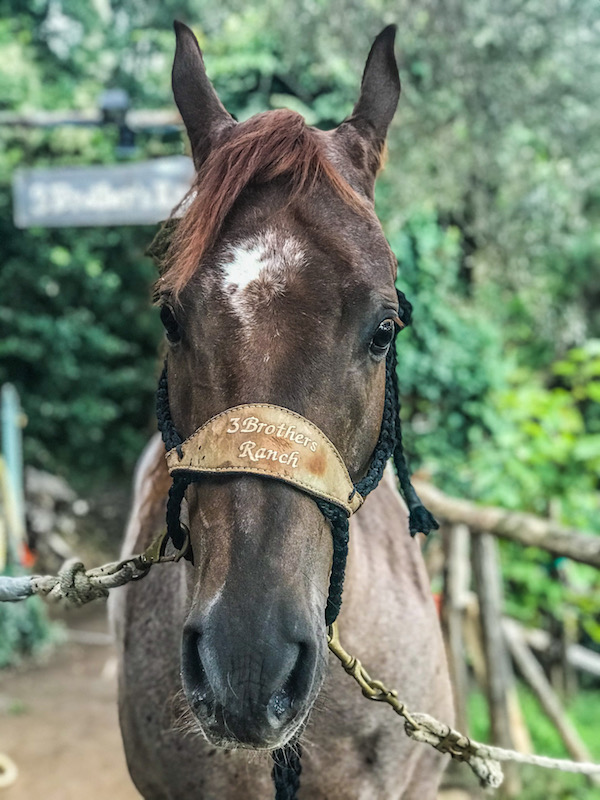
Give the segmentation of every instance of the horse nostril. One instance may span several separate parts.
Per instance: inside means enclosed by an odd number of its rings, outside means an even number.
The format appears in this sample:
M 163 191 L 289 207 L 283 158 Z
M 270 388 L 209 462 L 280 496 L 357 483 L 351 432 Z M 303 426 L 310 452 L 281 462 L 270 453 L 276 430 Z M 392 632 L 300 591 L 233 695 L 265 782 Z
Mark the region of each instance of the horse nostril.
M 288 693 L 286 688 L 284 687 L 273 694 L 270 699 L 267 706 L 267 714 L 269 721 L 273 727 L 280 727 L 290 715 L 292 708 L 292 699 Z
M 293 668 L 282 686 L 272 694 L 267 705 L 267 717 L 270 724 L 275 728 L 281 727 L 292 719 L 296 712 L 295 701 L 300 700 L 303 692 L 302 679 L 307 653 L 307 648 L 300 644 L 297 658 Z
M 201 648 L 201 634 L 195 634 L 188 637 L 186 644 L 186 657 L 184 663 L 184 677 L 189 689 L 189 696 L 192 706 L 198 712 L 203 705 L 210 714 L 211 709 L 207 707 L 212 704 L 214 697 L 203 663 Z
M 209 693 L 208 687 L 205 681 L 204 683 L 196 687 L 192 692 L 192 700 L 195 705 L 206 703 L 208 699 Z

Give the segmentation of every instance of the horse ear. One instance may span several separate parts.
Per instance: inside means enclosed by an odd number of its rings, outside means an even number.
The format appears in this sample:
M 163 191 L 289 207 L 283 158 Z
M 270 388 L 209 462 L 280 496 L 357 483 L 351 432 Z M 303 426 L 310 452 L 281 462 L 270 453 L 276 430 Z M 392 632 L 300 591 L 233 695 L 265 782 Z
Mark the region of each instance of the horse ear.
M 354 108 L 351 116 L 346 122 L 354 126 L 364 135 L 374 137 L 379 147 L 383 147 L 389 126 L 396 111 L 401 89 L 400 81 L 394 51 L 396 25 L 389 25 L 381 31 L 372 45 L 363 74 L 359 99 Z
M 235 120 L 224 108 L 206 74 L 203 58 L 197 39 L 191 29 L 180 21 L 175 21 L 176 48 L 172 73 L 172 86 L 175 100 L 190 139 L 192 154 L 196 169 L 200 168 L 222 130 L 235 124 Z

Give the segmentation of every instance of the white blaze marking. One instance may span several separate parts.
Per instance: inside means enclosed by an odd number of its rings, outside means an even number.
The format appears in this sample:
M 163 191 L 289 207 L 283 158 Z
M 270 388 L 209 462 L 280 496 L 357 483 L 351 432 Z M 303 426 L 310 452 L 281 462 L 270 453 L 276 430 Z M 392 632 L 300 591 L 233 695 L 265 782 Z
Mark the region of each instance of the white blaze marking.
M 264 261 L 266 254 L 265 249 L 259 242 L 252 242 L 241 244 L 233 248 L 231 261 L 224 265 L 224 278 L 227 288 L 235 288 L 242 291 L 253 281 L 257 279 L 266 266 Z
M 246 290 L 252 284 L 261 291 L 262 299 L 267 300 L 284 292 L 287 279 L 305 263 L 305 254 L 300 244 L 294 237 L 278 235 L 271 229 L 251 237 L 226 251 L 221 265 L 224 287 L 234 307 L 240 312 L 247 314 L 252 311 L 251 303 L 246 303 Z

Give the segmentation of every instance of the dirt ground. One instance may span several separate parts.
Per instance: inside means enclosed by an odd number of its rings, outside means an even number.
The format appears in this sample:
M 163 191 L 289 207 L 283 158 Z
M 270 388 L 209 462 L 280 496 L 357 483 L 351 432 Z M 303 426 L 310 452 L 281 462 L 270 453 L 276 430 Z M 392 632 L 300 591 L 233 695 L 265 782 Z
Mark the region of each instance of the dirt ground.
M 0 789 L 0 800 L 82 800 L 135 800 L 141 798 L 128 777 L 118 726 L 116 696 L 116 659 L 107 632 L 105 609 L 100 604 L 68 614 L 65 620 L 69 637 L 67 643 L 58 647 L 43 661 L 0 674 L 0 753 L 6 753 L 15 763 L 19 771 L 18 779 L 10 788 Z M 459 791 L 445 791 L 438 800 L 468 800 L 469 795 Z
M 0 674 L 0 753 L 5 753 L 16 763 L 19 773 L 17 780 L 10 788 L 0 789 L 0 800 L 29 800 L 42 797 L 46 800 L 128 800 L 140 798 L 128 776 L 118 728 L 116 697 L 116 662 L 112 646 L 107 639 L 105 610 L 101 605 L 69 615 L 66 621 L 72 638 L 58 648 L 43 662 Z

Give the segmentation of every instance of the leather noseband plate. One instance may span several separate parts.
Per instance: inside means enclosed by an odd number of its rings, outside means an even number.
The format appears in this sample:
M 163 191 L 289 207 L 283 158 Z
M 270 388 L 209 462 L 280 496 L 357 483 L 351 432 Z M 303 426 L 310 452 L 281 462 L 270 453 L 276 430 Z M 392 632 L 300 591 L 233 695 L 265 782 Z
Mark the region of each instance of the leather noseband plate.
M 225 473 L 248 473 L 282 480 L 312 495 L 330 501 L 343 508 L 349 516 L 360 508 L 364 499 L 356 491 L 347 469 L 337 449 L 317 426 L 302 416 L 283 407 L 269 404 L 245 404 L 230 408 L 209 420 L 177 448 L 171 449 L 166 455 L 169 472 L 173 475 L 179 472 L 216 474 Z

